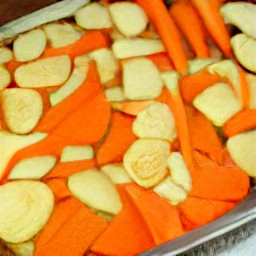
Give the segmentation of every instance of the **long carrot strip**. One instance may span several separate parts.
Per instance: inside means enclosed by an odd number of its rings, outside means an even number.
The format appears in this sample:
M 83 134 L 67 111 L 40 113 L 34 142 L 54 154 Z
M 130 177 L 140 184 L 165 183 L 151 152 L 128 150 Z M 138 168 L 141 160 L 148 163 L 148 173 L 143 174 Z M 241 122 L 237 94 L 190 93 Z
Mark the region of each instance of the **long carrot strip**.
M 250 103 L 250 92 L 247 77 L 247 72 L 242 68 L 238 65 L 239 74 L 240 82 L 240 89 L 241 95 L 243 106 L 245 109 L 249 107 Z
M 207 156 L 196 150 L 193 150 L 193 155 L 195 162 L 195 163 L 198 167 L 213 166 L 218 166 L 218 164 L 207 157 Z
M 212 37 L 219 47 L 223 52 L 225 56 L 226 57 L 230 57 L 232 56 L 232 52 L 230 44 L 230 37 L 222 17 L 220 13 L 220 5 L 218 0 L 191 0 L 191 1 L 199 13 L 202 18 L 207 29 Z
M 165 53 L 159 53 L 146 56 L 146 58 L 150 59 L 157 67 L 159 70 L 161 72 L 173 70 L 174 68 L 169 57 L 168 58 L 168 54 L 164 52 Z
M 196 11 L 189 1 L 187 0 L 178 0 L 180 1 L 175 1 L 173 5 L 172 4 L 169 10 L 171 15 L 178 26 L 181 30 L 192 47 L 192 48 L 196 54 L 197 57 L 208 57 L 210 56 L 210 52 L 208 47 L 206 43 L 206 33 L 205 33 L 203 25 Z M 184 16 L 185 13 L 185 18 Z
M 174 65 L 177 71 L 181 72 L 185 72 L 187 68 L 187 60 L 183 47 L 182 49 L 182 44 L 180 36 L 175 24 L 169 14 L 167 9 L 164 4 L 162 0 L 149 0 L 151 1 L 143 0 L 135 0 L 145 11 L 146 13 L 158 32 L 161 38 Z
M 256 109 L 244 109 L 246 110 L 242 110 L 232 117 L 224 124 L 223 128 L 224 134 L 228 137 L 230 137 L 242 132 L 244 132 L 256 128 Z

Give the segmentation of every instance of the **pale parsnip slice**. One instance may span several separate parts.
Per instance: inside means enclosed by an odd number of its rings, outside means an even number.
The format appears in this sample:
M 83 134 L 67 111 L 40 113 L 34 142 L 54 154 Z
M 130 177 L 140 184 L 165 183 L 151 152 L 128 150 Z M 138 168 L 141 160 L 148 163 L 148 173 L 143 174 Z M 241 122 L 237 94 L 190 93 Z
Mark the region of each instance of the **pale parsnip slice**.
M 5 63 L 11 61 L 13 58 L 13 54 L 11 50 L 7 47 L 0 47 L 0 64 L 3 63 Z
M 237 165 L 249 175 L 253 177 L 256 177 L 256 130 L 252 130 L 250 131 L 241 133 L 231 137 L 227 140 L 227 148 L 232 158 Z
M 124 93 L 122 87 L 118 86 L 116 86 L 114 87 L 105 89 L 104 94 L 105 92 L 106 99 L 110 102 L 115 102 L 124 101 L 125 99 Z
M 243 32 L 250 36 L 254 37 L 256 39 L 256 5 L 252 3 L 242 2 L 231 2 L 223 5 L 220 10 L 226 24 L 231 24 L 237 27 Z
M 249 88 L 250 96 L 250 103 L 249 108 L 254 109 L 256 109 L 256 75 L 250 74 L 248 72 L 247 76 L 247 80 Z
M 123 161 L 124 166 L 126 170 L 133 180 L 139 185 L 143 187 L 148 188 L 152 187 L 159 183 L 168 173 L 167 166 L 167 159 L 170 152 L 170 148 L 169 143 L 163 140 L 155 139 L 139 139 L 134 142 L 126 152 Z
M 33 60 L 40 56 L 44 51 L 46 46 L 46 36 L 44 32 L 40 29 L 35 29 L 23 34 L 19 35 L 19 37 L 14 41 L 13 46 L 14 56 L 17 61 L 19 61 L 24 62 Z
M 8 86 L 11 82 L 11 77 L 10 73 L 4 66 L 0 64 L 0 89 L 2 89 Z
M 76 90 L 85 80 L 87 76 L 88 69 L 88 65 L 83 66 L 77 67 L 74 68 L 72 73 L 68 80 L 57 90 L 51 93 L 50 96 L 50 101 L 52 106 L 56 105 L 57 104 L 66 98 Z
M 53 48 L 63 47 L 73 43 L 80 39 L 80 38 L 82 34 L 80 31 L 76 30 L 69 24 L 51 23 L 47 24 L 42 27 L 44 30 L 46 34 L 46 36 L 50 44 Z
M 47 185 L 38 181 L 27 181 L 15 181 L 6 183 L 0 187 L 0 210 L 1 214 L 0 223 L 0 237 L 7 242 L 14 243 L 21 243 L 30 239 L 41 230 L 48 220 L 53 210 L 54 204 L 54 200 L 53 193 Z
M 187 194 L 183 188 L 174 183 L 171 177 L 169 175 L 166 179 L 153 188 L 153 191 L 160 196 L 166 199 L 173 205 L 177 205 L 181 202 L 185 200 L 187 196 Z
M 115 186 L 107 176 L 101 172 L 95 169 L 83 171 L 72 175 L 68 178 L 68 186 L 72 194 L 82 202 L 91 208 L 97 211 L 100 211 L 112 214 L 118 214 L 122 207 L 122 203 L 118 192 Z
M 35 245 L 33 241 L 32 240 L 17 244 L 8 244 L 8 246 L 16 255 L 17 256 L 32 256 L 34 255 L 34 251 Z
M 2 92 L 1 99 L 3 111 L 6 123 L 11 131 L 18 134 L 26 134 L 33 130 L 33 129 L 37 124 L 43 113 L 43 102 L 41 96 L 37 91 L 29 89 L 20 88 L 14 89 L 6 89 Z
M 224 83 L 216 83 L 206 89 L 196 97 L 193 101 L 193 105 L 200 111 L 217 126 L 222 126 L 230 118 L 242 109 L 242 106 L 240 101 L 235 94 L 228 84 Z
M 237 34 L 231 38 L 231 45 L 233 49 L 234 53 L 234 54 L 241 65 L 252 72 L 256 72 L 256 40 L 249 36 L 245 34 Z M 255 15 L 256 17 L 256 12 Z
M 216 58 L 194 58 L 196 59 L 189 60 L 188 63 L 188 73 L 191 74 L 195 73 L 208 66 L 209 65 L 214 63 L 218 61 L 218 59 Z
M 78 161 L 81 160 L 93 159 L 94 155 L 94 151 L 92 147 L 88 145 L 89 146 L 70 146 L 72 145 L 64 147 L 64 148 L 62 152 L 60 162 Z
M 74 59 L 75 68 L 76 67 L 78 68 L 83 67 L 88 67 L 89 61 L 91 61 L 91 59 L 89 55 L 90 54 L 86 54 L 78 56 Z
M 161 93 L 163 85 L 159 72 L 155 64 L 150 60 L 142 57 L 134 59 L 128 61 L 123 64 L 123 80 L 124 92 L 127 99 L 134 100 L 139 100 L 152 99 L 158 97 Z
M 170 170 L 170 174 L 173 181 L 175 183 L 184 189 L 185 191 L 190 192 L 190 191 L 192 187 L 192 181 L 191 176 L 184 160 L 183 156 L 178 152 L 172 152 L 168 159 L 168 166 Z
M 3 131 L 0 130 L 0 143 L 1 141 L 0 154 L 1 158 L 0 165 L 0 179 L 1 179 L 5 169 L 6 168 L 9 161 L 16 152 L 21 149 L 25 147 L 35 143 L 43 139 L 47 136 L 47 134 L 41 133 L 34 133 L 27 135 L 18 135 Z
M 136 118 L 133 123 L 133 130 L 134 134 L 140 138 L 149 138 L 164 139 L 169 141 L 173 141 L 177 136 L 174 118 L 172 113 L 169 108 L 166 104 L 158 103 L 158 102 L 151 105 L 144 110 L 138 113 Z
M 150 39 L 137 38 L 133 39 L 123 39 L 115 41 L 112 46 L 113 52 L 117 59 L 122 59 L 131 57 L 135 57 L 148 55 L 166 51 L 165 50 L 164 45 L 160 39 Z
M 161 77 L 165 85 L 168 89 L 169 90 L 171 91 L 177 88 L 178 88 L 180 76 L 178 72 L 174 71 L 166 71 L 161 73 Z
M 112 27 L 112 23 L 107 10 L 104 6 L 98 3 L 91 3 L 78 10 L 75 14 L 75 19 L 77 24 L 82 27 L 86 29 L 99 29 L 108 28 Z
M 10 173 L 8 177 L 8 179 L 39 179 L 41 178 L 49 172 L 54 166 L 57 160 L 58 159 L 54 156 L 49 155 L 47 156 L 40 156 L 27 158 L 23 159 L 14 166 Z
M 71 61 L 69 55 L 60 55 L 62 56 L 50 57 L 41 59 L 22 65 L 15 70 L 14 75 L 16 83 L 21 87 L 34 88 L 45 87 L 56 86 L 61 84 L 66 81 L 70 73 L 71 67 Z
M 131 178 L 126 171 L 123 165 L 124 164 L 109 164 L 101 167 L 101 171 L 107 175 L 112 181 L 113 183 L 117 184 L 121 184 L 133 182 Z
M 115 2 L 117 3 L 110 4 L 109 7 L 110 14 L 113 21 L 115 25 L 121 33 L 128 37 L 133 37 L 137 35 L 138 35 L 144 31 L 148 23 L 148 19 L 143 9 L 137 4 L 130 2 Z

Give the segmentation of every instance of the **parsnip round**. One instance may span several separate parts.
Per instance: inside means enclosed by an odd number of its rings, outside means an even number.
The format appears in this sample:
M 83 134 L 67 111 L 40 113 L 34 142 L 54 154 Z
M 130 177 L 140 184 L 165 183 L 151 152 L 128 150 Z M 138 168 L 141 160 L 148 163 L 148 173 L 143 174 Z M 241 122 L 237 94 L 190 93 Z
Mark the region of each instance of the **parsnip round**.
M 5 63 L 11 61 L 13 57 L 13 53 L 12 52 L 9 48 L 5 47 L 0 47 L 0 64 L 3 63 Z
M 37 181 L 13 181 L 0 186 L 0 210 L 1 214 L 0 223 L 0 238 L 9 243 L 21 243 L 32 238 L 35 235 L 41 230 L 48 220 L 53 210 L 54 204 L 54 198 L 52 192 L 45 183 Z
M 11 82 L 11 76 L 9 71 L 2 65 L 0 65 L 0 89 L 2 89 L 8 86 Z

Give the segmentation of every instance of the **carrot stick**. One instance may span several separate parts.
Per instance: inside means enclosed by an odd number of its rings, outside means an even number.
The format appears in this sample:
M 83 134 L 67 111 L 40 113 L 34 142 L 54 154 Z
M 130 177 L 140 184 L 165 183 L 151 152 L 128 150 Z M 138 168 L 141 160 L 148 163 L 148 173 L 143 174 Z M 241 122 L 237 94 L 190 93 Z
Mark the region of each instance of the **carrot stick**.
M 104 230 L 107 226 L 107 222 L 96 215 L 84 205 L 77 200 L 71 197 L 58 205 L 50 219 L 44 228 L 39 234 L 36 240 L 35 247 L 35 256 L 43 256 L 48 255 L 61 256 L 65 255 L 74 256 L 81 256 L 86 252 L 94 241 Z
M 181 30 L 192 47 L 192 48 L 196 54 L 197 57 L 208 57 L 210 56 L 210 52 L 208 47 L 206 43 L 206 36 L 203 25 L 196 11 L 189 1 L 187 0 L 178 0 L 180 1 L 175 1 L 171 6 L 169 10 L 170 13 L 176 23 Z
M 238 66 L 240 82 L 240 89 L 241 95 L 243 106 L 244 109 L 248 108 L 250 104 L 250 92 L 248 83 L 247 78 L 247 72 L 242 68 L 238 65 L 236 66 Z
M 170 58 L 169 58 L 167 53 L 156 53 L 158 54 L 154 54 L 146 56 L 146 58 L 150 59 L 157 67 L 159 70 L 161 72 L 173 70 L 174 68 L 171 62 Z
M 194 156 L 195 163 L 198 167 L 213 166 L 218 166 L 218 164 L 210 159 L 206 156 L 200 152 L 196 150 L 193 150 L 193 158 Z
M 119 112 L 115 112 L 112 116 L 111 127 L 109 132 L 105 140 L 98 150 L 96 155 L 97 161 L 99 165 L 103 165 L 112 162 L 117 162 L 122 161 L 123 156 L 126 151 L 131 144 L 136 140 L 136 136 L 132 133 L 132 126 L 134 118 L 130 117 Z
M 169 14 L 167 9 L 164 4 L 162 0 L 135 0 L 144 10 L 148 16 L 150 21 L 152 22 L 159 34 L 161 38 L 174 65 L 177 71 L 181 72 L 185 72 L 187 68 L 187 60 L 183 47 L 182 49 L 182 44 L 180 36 L 175 24 Z
M 124 186 L 118 186 L 121 198 L 123 203 L 123 207 L 121 211 L 114 219 L 109 225 L 107 229 L 103 233 L 94 243 L 91 248 L 91 251 L 97 255 L 126 256 L 138 255 L 139 253 L 147 250 L 153 247 L 155 244 L 151 235 L 140 214 L 133 203 L 130 198 L 124 190 Z
M 224 53 L 225 57 L 230 57 L 232 56 L 232 52 L 230 44 L 230 37 L 222 17 L 220 13 L 220 7 L 219 0 L 191 0 L 192 3 L 197 10 L 203 20 L 204 23 L 207 29 L 214 40 L 219 47 L 223 52 Z
M 206 71 L 200 71 L 193 74 L 185 76 L 180 80 L 180 91 L 183 98 L 186 103 L 192 103 L 192 102 L 196 96 L 202 92 L 203 90 L 216 83 L 219 82 L 223 81 L 223 78 L 215 74 L 212 74 Z
M 244 132 L 256 128 L 256 109 L 244 109 L 246 110 L 242 110 L 229 119 L 224 125 L 223 128 L 224 133 L 226 137 L 230 137 L 242 132 Z
M 124 185 L 125 189 L 128 193 L 131 198 L 138 209 L 150 231 L 155 241 L 156 245 L 158 245 L 167 241 L 175 238 L 183 234 L 183 230 L 177 208 L 173 206 L 166 200 L 160 197 L 151 190 L 145 190 L 140 187 L 132 183 Z

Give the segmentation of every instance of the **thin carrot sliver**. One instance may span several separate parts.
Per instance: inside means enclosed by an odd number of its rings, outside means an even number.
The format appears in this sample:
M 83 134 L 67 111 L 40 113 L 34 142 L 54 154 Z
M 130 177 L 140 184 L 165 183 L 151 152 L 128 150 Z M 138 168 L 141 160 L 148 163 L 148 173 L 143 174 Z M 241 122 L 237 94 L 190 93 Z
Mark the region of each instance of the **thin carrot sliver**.
M 162 0 L 135 0 L 144 10 L 148 16 L 150 20 L 155 27 L 159 34 L 174 65 L 177 71 L 181 72 L 185 72 L 187 68 L 187 60 L 186 55 L 184 51 L 178 29 L 177 28 Z
M 225 57 L 230 57 L 232 56 L 232 52 L 230 42 L 230 37 L 226 27 L 223 19 L 220 13 L 220 7 L 219 0 L 191 0 L 192 3 L 195 7 L 202 18 L 205 25 L 208 31 L 212 37 L 213 39 L 222 51 L 224 53 Z
M 171 6 L 169 10 L 171 15 L 186 38 L 190 44 L 192 48 L 196 54 L 197 57 L 208 57 L 210 56 L 210 52 L 206 42 L 206 34 L 204 30 L 204 28 L 199 16 L 194 8 L 188 0 L 179 0 L 174 2 Z
M 150 59 L 157 67 L 159 70 L 161 72 L 173 70 L 174 68 L 171 62 L 170 58 L 169 58 L 167 53 L 156 53 L 158 54 L 154 54 L 146 56 L 146 58 Z
M 193 150 L 193 155 L 195 162 L 196 165 L 200 167 L 209 166 L 218 166 L 218 164 L 212 160 L 208 158 L 208 157 L 197 150 Z
M 242 101 L 243 107 L 245 109 L 249 107 L 250 103 L 250 92 L 247 77 L 247 73 L 244 69 L 239 66 L 238 67 L 240 82 L 240 89 Z
M 246 110 L 242 110 L 236 114 L 224 124 L 223 129 L 223 131 L 226 137 L 230 137 L 242 132 L 244 132 L 256 128 L 256 109 L 244 109 Z

